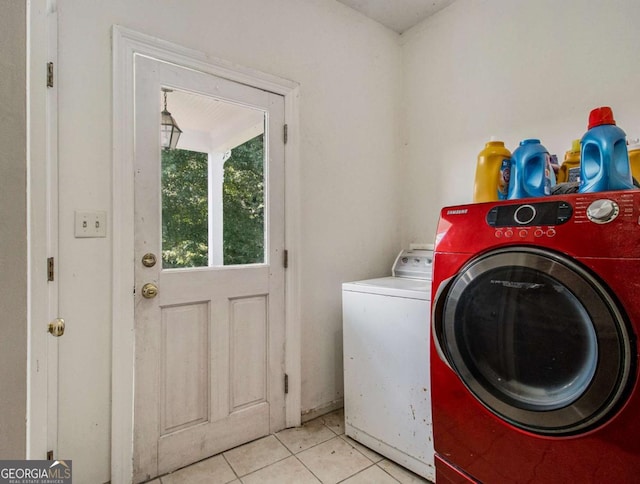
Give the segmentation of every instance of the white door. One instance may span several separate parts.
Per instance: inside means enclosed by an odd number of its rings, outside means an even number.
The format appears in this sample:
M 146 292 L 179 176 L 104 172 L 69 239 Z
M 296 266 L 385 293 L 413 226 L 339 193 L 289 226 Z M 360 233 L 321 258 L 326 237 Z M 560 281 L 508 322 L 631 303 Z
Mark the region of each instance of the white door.
M 139 482 L 160 475 L 285 427 L 284 382 L 284 147 L 283 142 L 284 100 L 281 96 L 225 79 L 136 55 L 135 68 L 135 384 L 134 407 L 134 482 Z M 165 109 L 170 112 L 182 132 L 177 150 L 162 150 L 160 136 L 161 112 Z

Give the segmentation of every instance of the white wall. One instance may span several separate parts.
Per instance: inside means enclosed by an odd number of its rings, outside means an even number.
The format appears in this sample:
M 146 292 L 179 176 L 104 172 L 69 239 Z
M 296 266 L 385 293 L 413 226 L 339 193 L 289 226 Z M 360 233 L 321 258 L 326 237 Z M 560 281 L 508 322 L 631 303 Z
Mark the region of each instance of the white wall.
M 604 105 L 611 106 L 619 126 L 630 136 L 640 136 L 640 111 L 638 47 L 640 43 L 640 3 L 636 0 L 535 0 L 460 0 L 402 35 L 405 144 L 403 159 L 405 164 L 403 238 L 405 243 L 434 237 L 439 210 L 444 205 L 471 202 L 477 155 L 491 135 L 499 136 L 513 151 L 521 139 L 535 137 L 562 160 L 572 141 L 585 133 L 590 109 Z
M 27 18 L 26 3 L 6 1 L 1 3 L 0 33 L 0 146 L 2 146 L 0 182 L 0 281 L 1 285 L 0 298 L 1 329 L 0 346 L 0 459 L 24 459 L 26 454 L 27 348 L 27 201 L 26 193 L 27 173 L 27 119 L 26 76 Z
M 117 24 L 245 66 L 298 82 L 300 86 L 300 130 L 301 202 L 302 409 L 312 410 L 342 399 L 341 282 L 386 274 L 400 243 L 398 212 L 400 207 L 399 176 L 395 165 L 399 156 L 400 50 L 397 35 L 332 0 L 113 0 L 98 3 L 84 0 L 59 0 L 59 65 L 60 255 L 59 259 L 60 314 L 67 322 L 67 331 L 60 341 L 61 388 L 80 388 L 80 394 L 61 394 L 59 455 L 74 461 L 74 474 L 80 482 L 103 482 L 109 479 L 111 352 L 111 239 L 74 239 L 73 214 L 76 209 L 111 210 L 111 183 L 111 26 Z

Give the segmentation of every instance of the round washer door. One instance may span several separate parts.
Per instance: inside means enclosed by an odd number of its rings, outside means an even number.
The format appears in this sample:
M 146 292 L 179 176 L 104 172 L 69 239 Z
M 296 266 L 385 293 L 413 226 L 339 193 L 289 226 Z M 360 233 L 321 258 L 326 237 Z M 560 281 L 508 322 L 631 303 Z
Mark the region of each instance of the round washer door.
M 440 351 L 468 389 L 490 411 L 515 426 L 541 435 L 569 435 L 586 431 L 602 423 L 623 399 L 631 379 L 632 343 L 623 315 L 608 292 L 596 278 L 578 264 L 563 256 L 536 248 L 515 247 L 492 251 L 468 263 L 439 295 L 434 312 L 434 336 Z

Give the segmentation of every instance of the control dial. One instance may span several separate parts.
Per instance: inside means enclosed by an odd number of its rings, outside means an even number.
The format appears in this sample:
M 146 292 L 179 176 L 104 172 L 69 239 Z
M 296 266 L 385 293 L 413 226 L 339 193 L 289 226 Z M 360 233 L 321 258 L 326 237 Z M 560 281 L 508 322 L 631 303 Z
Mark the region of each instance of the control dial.
M 587 209 L 587 217 L 593 222 L 599 224 L 605 224 L 610 222 L 616 218 L 619 213 L 619 207 L 617 203 L 608 199 L 600 199 L 591 203 Z

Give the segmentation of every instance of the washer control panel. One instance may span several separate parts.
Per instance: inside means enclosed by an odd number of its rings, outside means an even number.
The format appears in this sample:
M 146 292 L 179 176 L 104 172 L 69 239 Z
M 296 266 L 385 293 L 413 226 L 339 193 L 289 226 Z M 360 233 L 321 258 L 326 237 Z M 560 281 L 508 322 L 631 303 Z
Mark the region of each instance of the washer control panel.
M 573 214 L 573 208 L 568 202 L 562 201 L 552 201 L 548 202 L 527 203 L 508 205 L 503 205 L 494 207 L 487 213 L 486 220 L 489 225 L 496 228 L 503 227 L 512 227 L 551 226 L 560 225 L 570 220 Z
M 392 267 L 392 275 L 395 277 L 404 277 L 420 279 L 431 279 L 433 256 L 433 248 L 427 249 L 401 250 Z

